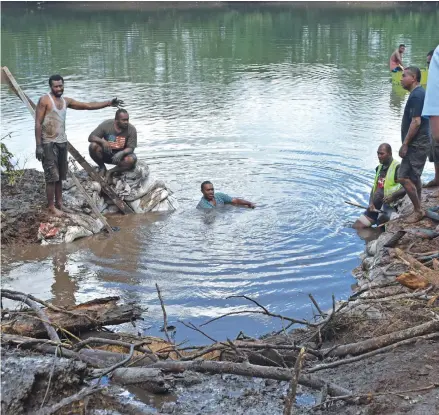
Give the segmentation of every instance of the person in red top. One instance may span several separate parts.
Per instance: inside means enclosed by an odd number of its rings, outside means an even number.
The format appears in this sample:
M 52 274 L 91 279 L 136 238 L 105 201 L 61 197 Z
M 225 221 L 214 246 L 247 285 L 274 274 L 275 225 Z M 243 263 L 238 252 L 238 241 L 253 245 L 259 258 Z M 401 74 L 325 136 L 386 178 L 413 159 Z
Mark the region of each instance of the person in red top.
M 137 158 L 133 151 L 137 146 L 137 132 L 135 127 L 129 123 L 129 113 L 124 109 L 121 108 L 116 111 L 115 118 L 102 122 L 90 135 L 88 139 L 90 143 L 89 150 L 90 157 L 99 165 L 99 174 L 105 174 L 107 182 L 114 173 L 131 170 L 135 167 Z M 117 165 L 106 172 L 105 163 Z
M 391 72 L 395 72 L 404 70 L 404 68 L 402 62 L 402 58 L 403 54 L 405 51 L 405 46 L 404 44 L 400 44 L 398 48 L 394 51 L 390 57 L 389 66 Z

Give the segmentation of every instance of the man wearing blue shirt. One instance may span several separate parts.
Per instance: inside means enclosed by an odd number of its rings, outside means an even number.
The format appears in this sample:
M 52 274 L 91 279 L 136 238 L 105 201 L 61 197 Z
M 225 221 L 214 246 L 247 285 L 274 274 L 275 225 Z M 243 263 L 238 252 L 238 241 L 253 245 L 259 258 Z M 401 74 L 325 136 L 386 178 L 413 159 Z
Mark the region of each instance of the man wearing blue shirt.
M 197 206 L 198 209 L 210 209 L 223 206 L 227 204 L 231 204 L 237 206 L 242 206 L 254 209 L 256 206 L 252 203 L 248 201 L 241 199 L 237 198 L 233 198 L 226 194 L 219 192 L 215 193 L 213 184 L 209 181 L 204 181 L 201 185 L 201 191 L 203 196 Z

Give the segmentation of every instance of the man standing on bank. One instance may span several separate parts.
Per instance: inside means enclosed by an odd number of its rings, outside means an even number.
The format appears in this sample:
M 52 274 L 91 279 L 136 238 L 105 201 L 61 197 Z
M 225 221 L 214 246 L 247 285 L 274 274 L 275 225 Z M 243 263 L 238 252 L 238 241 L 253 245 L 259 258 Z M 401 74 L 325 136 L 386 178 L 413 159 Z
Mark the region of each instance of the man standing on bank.
M 135 127 L 129 123 L 129 113 L 124 109 L 118 109 L 115 115 L 115 119 L 110 119 L 103 122 L 91 133 L 88 139 L 90 143 L 89 150 L 90 157 L 98 164 L 100 174 L 104 174 L 108 182 L 113 173 L 127 171 L 134 168 L 137 160 L 134 150 L 137 145 L 137 132 Z M 106 173 L 105 163 L 117 165 Z
M 406 219 L 406 223 L 413 223 L 417 222 L 423 218 L 424 214 L 421 208 L 421 194 L 422 188 L 421 177 L 430 147 L 429 132 L 429 124 L 428 119 L 422 117 L 425 95 L 425 91 L 420 85 L 421 73 L 418 67 L 410 67 L 405 69 L 402 75 L 401 84 L 405 90 L 411 91 L 406 104 L 401 126 L 401 133 L 402 145 L 399 151 L 399 155 L 402 159 L 398 174 L 398 180 L 405 189 L 409 197 L 413 204 L 414 210 L 413 214 Z
M 48 203 L 48 209 L 50 213 L 56 216 L 63 216 L 62 187 L 62 180 L 66 179 L 68 167 L 67 160 L 67 138 L 65 129 L 66 113 L 67 108 L 78 110 L 96 110 L 111 106 L 115 107 L 123 105 L 123 101 L 116 98 L 102 102 L 83 103 L 67 97 L 62 97 L 64 90 L 64 79 L 59 75 L 52 75 L 49 79 L 50 93 L 43 95 L 39 100 L 36 108 L 35 121 L 36 157 L 41 162 L 43 166 L 46 185 L 46 192 Z

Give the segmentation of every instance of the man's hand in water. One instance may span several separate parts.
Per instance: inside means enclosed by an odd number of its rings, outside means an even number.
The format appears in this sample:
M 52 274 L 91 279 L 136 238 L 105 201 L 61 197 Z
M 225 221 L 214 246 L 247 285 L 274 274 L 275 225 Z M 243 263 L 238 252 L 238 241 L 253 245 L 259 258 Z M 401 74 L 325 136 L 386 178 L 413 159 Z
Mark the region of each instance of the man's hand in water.
M 112 163 L 117 165 L 121 161 L 125 154 L 123 151 L 118 151 L 112 158 Z
M 36 156 L 37 160 L 42 161 L 44 156 L 44 152 L 43 147 L 41 144 L 36 146 Z
M 124 101 L 119 99 L 116 97 L 111 100 L 111 106 L 114 107 L 123 107 L 124 105 Z

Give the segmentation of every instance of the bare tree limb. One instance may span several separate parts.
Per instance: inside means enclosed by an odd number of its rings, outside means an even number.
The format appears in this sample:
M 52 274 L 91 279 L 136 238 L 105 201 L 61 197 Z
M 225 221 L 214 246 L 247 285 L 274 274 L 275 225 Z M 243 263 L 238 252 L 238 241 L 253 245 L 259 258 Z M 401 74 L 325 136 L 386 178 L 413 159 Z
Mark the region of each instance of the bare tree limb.
M 52 325 L 49 319 L 43 310 L 39 307 L 37 303 L 28 297 L 26 294 L 18 293 L 15 294 L 9 291 L 1 290 L 1 296 L 12 300 L 24 302 L 26 304 L 32 309 L 33 309 L 40 319 L 41 319 L 51 341 L 60 343 L 61 342 L 59 337 Z
M 375 350 L 370 352 L 366 353 L 350 358 L 336 361 L 325 364 L 321 364 L 313 367 L 307 370 L 306 369 L 306 373 L 313 373 L 320 370 L 324 370 L 330 368 L 336 367 L 341 365 L 353 363 L 366 358 L 372 357 L 372 356 L 394 350 L 396 347 L 409 344 L 416 342 L 420 340 L 429 340 L 434 339 L 439 337 L 439 333 L 432 333 L 432 334 L 410 338 Z
M 305 348 L 302 348 L 300 351 L 296 361 L 294 369 L 293 376 L 290 382 L 290 385 L 285 402 L 284 410 L 283 415 L 292 415 L 293 404 L 295 403 L 297 387 L 303 360 L 305 355 Z
M 55 413 L 62 408 L 74 402 L 81 400 L 90 395 L 97 392 L 102 389 L 102 387 L 95 386 L 91 387 L 87 387 L 83 389 L 77 393 L 69 397 L 63 399 L 54 405 L 53 406 L 40 409 L 35 415 L 51 415 Z

